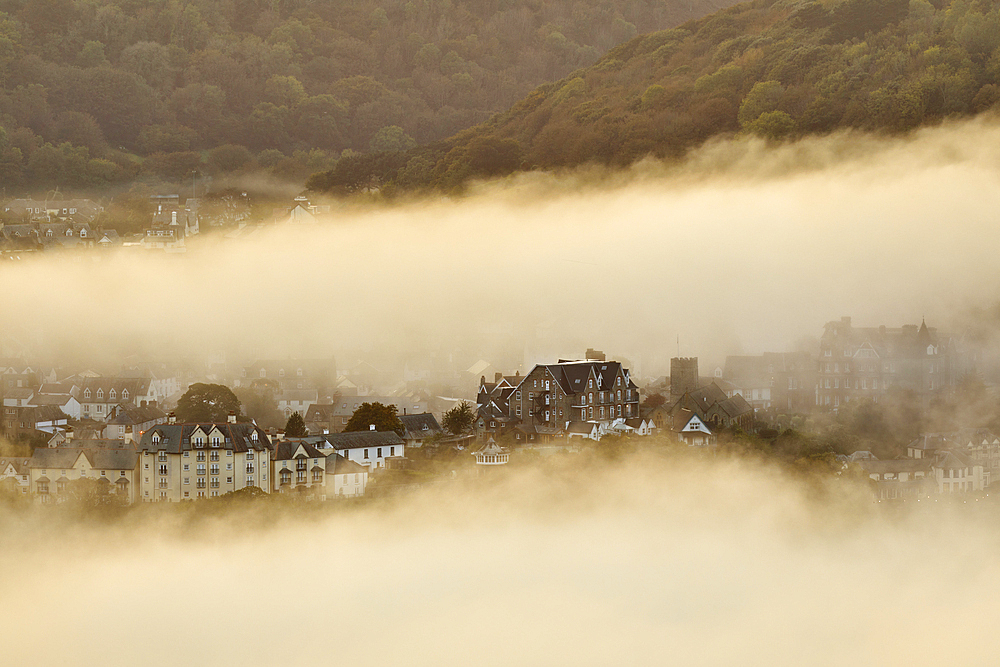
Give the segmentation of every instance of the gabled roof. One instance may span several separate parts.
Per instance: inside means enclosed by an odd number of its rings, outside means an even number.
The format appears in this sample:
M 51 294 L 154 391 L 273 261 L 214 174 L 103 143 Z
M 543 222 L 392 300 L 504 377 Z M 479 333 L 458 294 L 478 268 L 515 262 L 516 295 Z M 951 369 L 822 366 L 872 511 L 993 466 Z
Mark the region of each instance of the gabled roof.
M 404 441 L 394 432 L 361 431 L 330 434 L 325 435 L 321 438 L 336 450 L 377 447 L 391 445 L 404 445 Z
M 441 428 L 433 414 L 429 413 L 411 415 L 403 415 L 399 417 L 404 427 L 403 439 L 410 439 L 428 437 L 442 432 Z
M 311 443 L 295 440 L 282 440 L 274 445 L 274 452 L 272 456 L 272 460 L 277 461 L 286 461 L 293 460 L 296 454 L 301 448 L 307 458 L 325 458 L 326 454 L 318 449 Z
M 165 451 L 170 454 L 197 449 L 191 442 L 191 434 L 200 428 L 207 435 L 217 428 L 226 440 L 218 448 L 232 450 L 238 453 L 252 450 L 261 451 L 272 448 L 265 432 L 252 423 L 241 422 L 239 423 L 205 423 L 159 424 L 147 430 L 143 435 L 137 448 L 146 451 Z M 153 441 L 156 435 L 161 439 L 157 445 Z M 204 449 L 212 449 L 209 442 L 205 444 Z M 258 434 L 256 442 L 252 438 L 254 433 Z
M 585 434 L 590 435 L 598 428 L 598 424 L 593 422 L 572 421 L 568 425 L 566 431 L 569 434 Z

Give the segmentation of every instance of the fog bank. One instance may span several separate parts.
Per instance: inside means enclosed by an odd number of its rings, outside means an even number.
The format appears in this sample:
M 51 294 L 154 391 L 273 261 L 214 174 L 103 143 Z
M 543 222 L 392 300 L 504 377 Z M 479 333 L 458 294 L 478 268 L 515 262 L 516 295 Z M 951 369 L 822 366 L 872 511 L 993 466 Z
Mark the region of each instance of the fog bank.
M 849 134 L 773 147 L 754 140 L 713 143 L 679 166 L 644 163 L 623 174 L 586 169 L 565 174 L 527 176 L 476 188 L 470 196 L 367 209 L 342 207 L 325 223 L 306 226 L 277 225 L 244 240 L 203 240 L 182 257 L 122 251 L 96 261 L 53 255 L 0 266 L 0 279 L 8 289 L 0 308 L 3 336 L 44 349 L 108 355 L 234 351 L 244 355 L 324 355 L 348 349 L 416 356 L 428 350 L 491 349 L 522 340 L 541 357 L 579 355 L 587 346 L 626 356 L 649 372 L 664 372 L 668 358 L 679 351 L 719 364 L 726 354 L 785 349 L 803 336 L 820 334 L 824 322 L 851 314 L 858 325 L 918 323 L 946 326 L 958 313 L 997 302 L 1000 275 L 992 267 L 1000 241 L 1000 126 L 989 120 L 978 120 L 921 131 L 906 139 L 877 139 Z
M 771 665 L 940 664 L 993 664 L 997 650 L 989 641 L 1000 583 L 995 504 L 885 509 L 851 486 L 817 487 L 748 463 L 641 457 L 607 469 L 552 465 L 485 486 L 449 485 L 402 499 L 320 516 L 277 515 L 270 529 L 236 515 L 189 524 L 151 510 L 118 525 L 63 528 L 3 518 L 5 539 L 0 547 L 0 624 L 9 638 L 4 660 L 72 664 L 417 665 L 594 665 L 627 664 Z

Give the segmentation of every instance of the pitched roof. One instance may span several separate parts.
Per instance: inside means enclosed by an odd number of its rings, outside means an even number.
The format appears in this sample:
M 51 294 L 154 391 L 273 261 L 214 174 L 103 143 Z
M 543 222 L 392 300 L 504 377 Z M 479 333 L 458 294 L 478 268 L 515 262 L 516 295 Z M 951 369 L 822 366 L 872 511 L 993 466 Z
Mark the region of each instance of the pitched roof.
M 423 414 L 405 415 L 398 416 L 403 425 L 404 429 L 403 439 L 421 438 L 443 432 L 441 428 L 433 414 L 429 413 L 421 413 Z
M 323 435 L 322 439 L 336 450 L 373 447 L 392 445 L 404 445 L 404 441 L 394 432 L 365 431 L 347 432 Z
M 296 453 L 301 446 L 307 458 L 325 458 L 327 454 L 318 449 L 312 443 L 294 440 L 282 440 L 274 445 L 274 452 L 272 456 L 272 460 L 277 461 L 284 461 L 293 460 Z
M 191 442 L 191 436 L 198 428 L 209 437 L 213 430 L 218 429 L 224 437 L 224 442 L 220 444 L 220 448 L 233 450 L 234 452 L 261 451 L 272 448 L 266 433 L 254 424 L 246 422 L 237 423 L 203 423 L 159 424 L 149 429 L 144 433 L 138 446 L 139 450 L 160 451 L 175 453 L 196 449 Z M 153 444 L 153 438 L 158 435 L 160 439 L 158 444 Z M 209 442 L 206 442 L 205 449 L 212 449 Z M 257 440 L 253 441 L 252 435 L 257 433 Z

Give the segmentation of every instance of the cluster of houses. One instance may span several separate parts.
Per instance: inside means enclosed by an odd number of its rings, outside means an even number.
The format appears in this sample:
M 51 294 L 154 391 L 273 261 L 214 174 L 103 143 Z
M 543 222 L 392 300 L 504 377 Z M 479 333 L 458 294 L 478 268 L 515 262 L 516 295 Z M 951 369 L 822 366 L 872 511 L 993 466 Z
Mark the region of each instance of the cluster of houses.
M 0 252 L 15 258 L 27 253 L 52 250 L 128 247 L 157 250 L 172 253 L 185 252 L 188 240 L 201 232 L 203 226 L 231 228 L 226 237 L 232 239 L 249 237 L 263 229 L 263 224 L 250 224 L 251 210 L 248 194 L 244 192 L 240 194 L 218 194 L 208 199 L 201 197 L 183 197 L 178 194 L 153 195 L 149 198 L 152 214 L 148 224 L 140 234 L 121 236 L 116 229 L 106 229 L 98 222 L 105 210 L 100 204 L 88 199 L 35 199 L 27 198 L 10 200 L 0 206 Z M 289 206 L 273 209 L 274 221 L 300 224 L 316 222 L 317 217 L 329 213 L 331 206 L 312 204 L 305 196 L 298 196 Z
M 43 503 L 57 503 L 82 493 L 93 494 L 118 502 L 174 502 L 214 497 L 253 486 L 268 493 L 293 494 L 319 500 L 364 496 L 371 472 L 404 465 L 406 447 L 420 447 L 443 432 L 435 417 L 411 397 L 395 398 L 409 413 L 401 414 L 402 433 L 374 431 L 344 432 L 339 411 L 386 398 L 369 396 L 338 400 L 336 418 L 316 422 L 309 436 L 287 439 L 281 431 L 267 431 L 252 422 L 238 422 L 234 413 L 223 423 L 181 423 L 159 406 L 176 403 L 183 386 L 173 375 L 159 376 L 149 368 L 128 370 L 111 377 L 85 372 L 56 380 L 56 371 L 6 360 L 0 364 L 5 432 L 8 437 L 28 436 L 43 439 L 30 456 L 0 458 L 0 487 Z M 332 360 L 302 360 L 285 362 L 255 362 L 242 372 L 297 392 L 336 376 Z M 298 405 L 300 414 L 315 407 L 331 409 L 333 404 Z
M 641 391 L 629 367 L 592 349 L 583 358 L 536 364 L 527 372 L 502 373 L 483 361 L 472 366 L 479 375 L 473 433 L 456 436 L 443 432 L 436 418 L 462 399 L 409 388 L 428 381 L 415 367 L 406 369 L 412 380 L 391 387 L 374 367 L 362 362 L 339 375 L 333 359 L 265 359 L 227 369 L 224 381 L 237 388 L 267 390 L 275 399 L 281 418 L 302 414 L 307 434 L 299 439 L 253 423 L 177 424 L 167 412 L 188 384 L 171 373 L 137 368 L 108 377 L 87 371 L 63 378 L 52 371 L 0 359 L 3 430 L 9 438 L 31 437 L 37 456 L 3 460 L 1 478 L 16 481 L 22 493 L 57 499 L 81 479 L 108 480 L 110 492 L 131 502 L 211 497 L 252 486 L 270 493 L 303 493 L 320 499 L 363 495 L 370 473 L 404 465 L 404 452 L 431 443 L 472 451 L 483 469 L 506 465 L 515 448 L 571 448 L 612 435 L 646 436 L 663 433 L 693 447 L 713 447 L 721 429 L 734 428 L 750 431 L 780 415 L 835 410 L 854 401 L 876 401 L 899 387 L 926 401 L 950 389 L 976 365 L 962 338 L 943 334 L 923 323 L 895 328 L 857 328 L 844 318 L 827 324 L 816 354 L 801 352 L 727 357 L 725 364 L 702 377 L 697 358 L 673 357 L 668 377 L 652 381 Z M 938 493 L 981 491 L 1000 473 L 1000 443 L 987 431 L 928 435 L 911 445 L 906 459 L 881 461 L 862 451 L 844 461 L 867 470 L 880 498 L 906 498 L 934 487 Z M 401 433 L 344 432 L 353 414 L 366 402 L 394 406 L 403 426 Z M 191 225 L 185 216 L 175 215 L 177 202 L 163 199 L 161 223 Z
M 395 433 L 374 431 L 334 434 L 315 438 L 275 439 L 251 422 L 238 422 L 233 414 L 225 423 L 178 423 L 172 415 L 150 427 L 136 439 L 84 439 L 53 436 L 47 447 L 36 448 L 30 457 L 0 458 L 0 488 L 31 497 L 39 503 L 59 503 L 84 492 L 122 503 L 149 502 L 176 502 L 214 497 L 252 487 L 268 493 L 293 494 L 319 500 L 364 496 L 370 473 L 404 459 L 405 441 Z
M 918 499 L 940 494 L 950 495 L 984 491 L 1000 473 L 1000 438 L 987 429 L 963 429 L 955 432 L 923 434 L 907 445 L 907 457 L 898 459 L 880 460 L 869 451 L 860 451 L 848 456 L 838 457 L 844 466 L 854 463 L 862 469 L 872 481 L 873 494 L 878 500 Z
M 671 431 L 677 439 L 690 445 L 709 446 L 716 444 L 715 430 L 736 425 L 751 430 L 755 411 L 739 393 L 728 395 L 715 381 L 702 382 L 697 373 L 697 359 L 672 359 L 671 401 L 640 411 L 640 392 L 629 371 L 619 362 L 606 360 L 602 353 L 591 350 L 587 360 L 560 360 L 554 364 L 538 364 L 525 376 L 496 374 L 492 383 L 481 377 L 477 400 L 478 412 L 475 424 L 477 438 L 484 443 L 512 436 L 515 444 L 535 447 L 568 443 L 577 438 L 599 441 L 608 434 L 644 436 Z

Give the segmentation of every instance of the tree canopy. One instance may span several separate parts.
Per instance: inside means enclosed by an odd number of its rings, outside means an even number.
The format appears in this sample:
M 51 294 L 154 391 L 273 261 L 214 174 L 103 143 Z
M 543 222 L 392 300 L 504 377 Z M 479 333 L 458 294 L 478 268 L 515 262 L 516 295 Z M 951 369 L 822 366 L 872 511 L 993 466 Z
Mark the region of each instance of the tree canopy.
M 212 169 L 236 173 L 259 167 L 281 174 L 269 150 L 305 166 L 314 150 L 324 157 L 314 171 L 327 170 L 343 150 L 397 151 L 445 138 L 503 110 L 537 86 L 589 64 L 607 50 L 638 33 L 672 26 L 718 8 L 719 1 L 609 3 L 596 0 L 505 1 L 439 0 L 401 3 L 393 0 L 246 2 L 201 0 L 138 4 L 124 0 L 5 0 L 0 3 L 0 125 L 8 134 L 7 146 L 0 146 L 0 172 L 8 189 L 91 188 L 150 178 L 178 180 L 195 159 Z M 238 146 L 247 152 L 206 162 L 206 152 L 222 146 Z
M 757 135 L 773 141 L 847 129 L 898 134 L 945 119 L 1000 109 L 1000 0 L 933 2 L 926 0 L 834 0 L 830 2 L 756 0 L 724 9 L 674 28 L 639 36 L 612 49 L 595 64 L 537 88 L 502 113 L 452 137 L 372 162 L 347 155 L 331 170 L 310 180 L 311 189 L 347 192 L 360 180 L 377 183 L 386 195 L 408 189 L 458 190 L 471 179 L 508 174 L 517 170 L 561 168 L 591 163 L 620 167 L 649 156 L 671 160 L 718 136 Z
M 475 414 L 470 403 L 466 401 L 462 401 L 459 405 L 447 411 L 444 416 L 442 426 L 449 432 L 454 435 L 459 435 L 470 431 L 475 420 Z
M 308 434 L 304 420 L 301 414 L 297 412 L 293 412 L 289 417 L 285 425 L 284 432 L 286 437 L 304 437 Z
M 374 423 L 376 431 L 393 431 L 399 434 L 403 433 L 403 425 L 397 414 L 397 408 L 393 405 L 384 405 L 378 402 L 366 403 L 361 404 L 354 412 L 344 428 L 344 432 L 368 431 Z
M 178 421 L 185 422 L 226 422 L 230 413 L 241 416 L 241 402 L 230 388 L 219 384 L 196 383 L 191 385 L 179 400 L 175 412 Z

